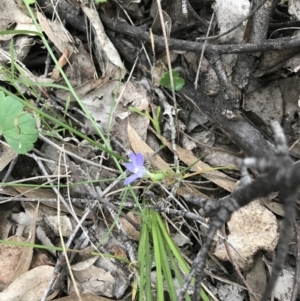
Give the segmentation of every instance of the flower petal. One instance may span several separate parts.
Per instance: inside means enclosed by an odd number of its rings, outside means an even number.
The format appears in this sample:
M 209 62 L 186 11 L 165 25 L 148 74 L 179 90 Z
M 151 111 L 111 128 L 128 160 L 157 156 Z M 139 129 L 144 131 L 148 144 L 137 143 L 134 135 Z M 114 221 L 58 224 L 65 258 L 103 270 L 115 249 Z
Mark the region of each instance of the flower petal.
M 136 169 L 136 166 L 132 163 L 124 163 L 125 166 L 127 170 L 128 170 L 133 173 L 135 173 Z
M 133 182 L 138 178 L 137 174 L 134 174 L 130 176 L 125 179 L 124 184 L 125 185 L 127 185 Z
M 129 151 L 129 156 L 130 160 L 134 166 L 137 166 L 136 155 L 136 154 L 131 151 Z
M 141 166 L 143 167 L 140 167 L 136 173 L 134 174 L 136 174 L 138 178 L 143 178 L 147 173 L 148 175 L 148 172 L 145 167 Z
M 141 153 L 137 153 L 136 156 L 135 160 L 136 159 L 137 166 L 141 166 L 140 167 L 144 165 L 144 157 Z

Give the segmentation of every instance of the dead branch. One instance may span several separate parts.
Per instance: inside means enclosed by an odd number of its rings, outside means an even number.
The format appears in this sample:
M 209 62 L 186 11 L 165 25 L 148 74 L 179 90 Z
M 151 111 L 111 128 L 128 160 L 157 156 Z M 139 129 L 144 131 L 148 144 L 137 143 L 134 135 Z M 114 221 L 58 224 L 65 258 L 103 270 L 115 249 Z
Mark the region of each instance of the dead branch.
M 229 220 L 232 213 L 241 207 L 247 205 L 253 200 L 260 197 L 266 196 L 272 192 L 278 191 L 284 202 L 285 215 L 282 229 L 278 245 L 277 254 L 273 267 L 271 278 L 261 299 L 263 301 L 268 299 L 274 287 L 279 274 L 283 266 L 294 221 L 295 206 L 297 195 L 297 188 L 300 181 L 300 176 L 299 169 L 300 163 L 293 164 L 293 162 L 288 155 L 288 149 L 283 132 L 277 122 L 273 127 L 276 143 L 275 154 L 261 159 L 251 158 L 246 158 L 240 162 L 242 177 L 241 182 L 245 185 L 239 188 L 221 202 L 191 196 L 187 196 L 187 200 L 191 201 L 201 207 L 206 216 L 211 217 L 210 226 L 203 244 L 192 265 L 190 274 L 187 277 L 183 287 L 178 296 L 178 301 L 182 299 L 190 283 L 193 276 L 195 276 L 196 280 L 193 298 L 194 301 L 200 301 L 200 293 L 201 281 L 204 276 L 204 269 L 207 256 L 212 242 L 217 230 L 221 228 L 223 224 Z M 255 169 L 261 174 L 254 182 L 250 182 L 250 177 L 247 172 L 247 168 L 251 168 Z

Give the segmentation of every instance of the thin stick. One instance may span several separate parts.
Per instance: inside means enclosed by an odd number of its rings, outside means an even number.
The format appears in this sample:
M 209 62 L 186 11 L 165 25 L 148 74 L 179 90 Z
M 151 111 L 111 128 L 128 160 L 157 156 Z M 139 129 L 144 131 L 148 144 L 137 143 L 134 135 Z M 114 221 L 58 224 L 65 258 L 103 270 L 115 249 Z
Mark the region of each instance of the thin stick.
M 231 251 L 228 243 L 226 238 L 224 241 L 224 245 L 229 259 L 235 270 L 238 275 L 248 290 L 249 294 L 257 301 L 259 300 L 255 297 L 254 292 L 251 288 L 246 280 L 242 274 L 240 270 L 233 257 L 232 256 Z M 225 229 L 225 225 L 223 225 L 221 229 L 222 233 L 223 236 L 226 237 Z
M 206 46 L 207 40 L 205 40 L 203 45 L 202 49 L 198 66 L 195 80 L 194 84 L 195 88 L 196 91 L 198 87 L 198 83 L 202 61 L 204 54 Z M 209 34 L 212 24 L 212 20 L 213 22 L 215 12 L 214 11 L 211 17 L 209 25 L 206 36 L 207 38 L 209 35 Z

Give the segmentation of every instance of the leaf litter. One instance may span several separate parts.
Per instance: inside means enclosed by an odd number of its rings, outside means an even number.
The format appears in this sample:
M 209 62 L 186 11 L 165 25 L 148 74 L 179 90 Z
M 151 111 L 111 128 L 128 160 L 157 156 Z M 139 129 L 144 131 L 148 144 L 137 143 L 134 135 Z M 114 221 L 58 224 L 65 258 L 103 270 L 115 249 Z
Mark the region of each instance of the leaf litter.
M 40 27 L 47 36 L 63 70 L 87 111 L 110 140 L 108 146 L 122 157 L 123 166 L 128 166 L 128 151 L 142 154 L 146 161 L 142 162 L 152 173 L 163 172 L 158 184 L 138 175 L 126 182 L 135 188 L 136 194 L 122 199 L 123 183 L 115 162 L 94 145 L 87 145 L 83 153 L 80 137 L 58 127 L 54 120 L 42 121 L 42 128 L 37 129 L 32 112 L 13 106 L 13 98 L 2 91 L 0 96 L 9 104 L 0 103 L 2 115 L 0 126 L 1 133 L 10 147 L 1 144 L 1 172 L 4 219 L 1 223 L 1 241 L 20 241 L 18 245 L 0 244 L 2 269 L 0 280 L 1 287 L 0 300 L 40 300 L 53 276 L 53 260 L 62 260 L 56 249 L 66 242 L 69 248 L 80 249 L 78 254 L 70 252 L 71 270 L 78 285 L 69 277 L 59 278 L 60 284 L 48 292 L 56 300 L 77 300 L 74 293 L 79 290 L 82 300 L 107 300 L 103 296 L 115 299 L 125 298 L 129 291 L 134 297 L 134 289 L 130 290 L 138 270 L 132 273 L 128 259 L 135 265 L 137 243 L 140 237 L 140 228 L 145 220 L 134 201 L 137 195 L 141 201 L 149 191 L 165 205 L 153 204 L 160 210 L 168 207 L 163 214 L 171 237 L 178 236 L 182 227 L 187 243 L 177 245 L 186 258 L 195 258 L 194 248 L 199 248 L 199 225 L 184 217 L 188 209 L 193 213 L 200 209 L 196 206 L 184 206 L 184 196 L 189 195 L 221 199 L 236 189 L 239 176 L 229 170 L 240 156 L 252 155 L 251 150 L 237 147 L 235 137 L 217 115 L 204 113 L 207 103 L 197 114 L 198 103 L 193 102 L 192 107 L 178 98 L 176 107 L 167 90 L 162 90 L 162 86 L 172 89 L 168 82 L 159 84 L 167 65 L 165 52 L 156 44 L 154 56 L 147 44 L 107 27 L 103 12 L 113 23 L 115 19 L 125 20 L 129 15 L 137 26 L 145 24 L 142 20 L 149 14 L 154 34 L 161 35 L 159 9 L 155 1 L 125 1 L 117 16 L 115 3 L 96 4 L 98 11 L 83 5 L 80 8 L 90 26 L 83 38 L 77 30 L 82 19 L 79 13 L 73 15 L 77 23 L 61 22 L 64 13 L 58 3 L 57 18 L 52 20 L 49 11 L 37 10 L 37 17 Z M 257 67 L 245 81 L 235 82 L 237 94 L 244 101 L 240 114 L 271 144 L 270 122 L 276 120 L 282 123 L 293 156 L 299 157 L 299 82 L 297 78 L 298 54 L 294 49 L 265 52 L 259 59 Z M 29 35 L 22 40 L 20 34 L 1 35 L 1 79 L 6 89 L 13 86 L 6 74 L 17 80 L 13 89 L 32 99 L 38 100 L 38 108 L 50 115 L 67 123 L 100 143 L 104 143 L 91 121 L 80 111 L 79 106 L 57 67 L 51 61 L 49 70 L 44 73 L 47 54 L 38 35 Z M 255 275 L 261 274 L 265 267 L 261 260 L 263 254 L 271 255 L 276 248 L 279 236 L 278 220 L 285 215 L 282 207 L 275 205 L 281 196 L 276 194 L 272 198 L 256 200 L 233 214 L 227 224 L 227 238 L 235 264 L 248 273 L 247 280 L 255 293 L 262 294 L 265 288 L 250 279 L 251 273 L 258 269 Z M 181 1 L 162 1 L 168 37 L 184 40 L 206 35 L 208 23 L 214 10 L 216 17 L 212 27 L 222 34 L 245 18 L 249 12 L 250 1 L 217 1 L 215 5 L 190 1 L 187 19 L 181 12 Z M 241 61 L 241 54 L 226 53 L 221 56 L 225 80 L 214 66 L 215 61 L 208 55 L 201 61 L 199 84 L 207 96 L 225 94 L 226 100 L 231 100 L 224 88 L 233 79 Z M 183 91 L 187 81 L 193 82 L 200 59 L 197 53 L 171 49 L 174 81 L 179 80 L 176 90 Z M 0 30 L 8 30 L 13 23 L 15 29 L 36 30 L 24 6 L 12 6 L 5 0 L 1 5 L 3 13 L 9 12 L 7 20 L 0 20 Z M 234 300 L 235 296 L 246 298 L 239 286 L 210 282 L 208 286 L 219 300 Z M 223 262 L 231 261 L 219 233 L 210 252 L 221 261 L 217 269 L 224 268 L 226 275 L 215 277 L 225 282 L 236 275 L 223 267 Z M 286 265 L 278 283 L 286 283 L 283 287 L 277 286 L 273 293 L 278 300 L 288 300 L 292 289 L 293 267 Z M 239 44 L 247 39 L 247 25 L 245 21 L 235 30 L 219 39 L 220 45 Z M 154 107 L 165 107 L 154 92 L 159 88 L 169 99 L 169 107 L 158 117 L 160 132 L 153 131 L 154 124 L 144 112 L 149 112 L 154 119 Z M 30 156 L 17 156 L 15 152 L 24 154 L 33 149 L 45 160 L 46 172 L 25 166 L 37 165 Z M 9 174 L 9 181 L 49 186 L 29 189 L 15 185 L 10 191 L 4 186 Z M 297 2 L 278 4 L 277 13 L 285 5 L 289 9 L 280 16 L 291 14 L 298 19 Z M 127 262 L 90 255 L 95 251 L 123 258 Z M 47 142 L 36 141 L 38 130 L 48 135 L 55 148 Z M 42 260 L 36 260 L 39 246 L 49 246 Z M 118 46 L 120 42 L 133 43 L 135 50 L 124 52 L 127 48 Z M 71 13 L 80 9 L 72 1 L 64 3 Z M 53 182 L 60 185 L 61 194 L 48 190 Z M 12 134 L 5 124 L 10 109 L 15 113 L 9 121 Z M 41 201 L 39 213 L 35 213 L 29 201 L 36 205 L 37 200 Z M 101 198 L 103 203 L 92 208 L 91 199 Z M 173 209 L 182 210 L 180 223 Z M 193 28 L 187 35 L 181 33 L 184 28 Z M 21 83 L 24 76 L 28 76 L 30 84 Z M 68 159 L 62 164 L 60 160 L 61 152 Z M 69 154 L 64 153 L 63 145 L 69 145 Z M 67 200 L 66 204 L 56 204 L 62 197 Z M 187 134 L 183 141 L 179 128 Z M 61 233 L 66 241 L 62 242 L 58 238 Z M 187 118 L 182 118 L 184 110 L 188 112 Z M 9 69 L 14 64 L 19 65 L 15 70 Z M 148 142 L 151 135 L 156 144 Z M 23 141 L 19 133 L 27 135 Z M 212 107 L 219 101 L 211 100 Z M 248 79 L 250 84 L 245 88 L 244 84 Z M 156 280 L 158 271 L 152 271 Z M 68 158 L 70 152 L 78 154 Z M 170 115 L 176 116 L 174 124 Z M 11 50 L 14 45 L 16 58 Z M 240 116 L 233 116 L 232 123 Z M 200 143 L 193 143 L 188 136 Z M 43 7 L 44 1 L 36 1 Z

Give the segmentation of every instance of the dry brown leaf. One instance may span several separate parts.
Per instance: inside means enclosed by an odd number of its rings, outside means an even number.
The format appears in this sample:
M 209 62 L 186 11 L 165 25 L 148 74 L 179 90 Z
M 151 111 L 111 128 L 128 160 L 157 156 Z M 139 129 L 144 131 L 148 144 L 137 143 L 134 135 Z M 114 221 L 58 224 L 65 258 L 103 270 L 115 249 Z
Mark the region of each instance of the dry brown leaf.
M 159 87 L 160 85 L 160 81 L 162 77 L 163 73 L 167 71 L 167 68 L 162 61 L 163 60 L 158 60 L 155 64 L 151 69 L 151 73 L 152 81 L 154 87 Z
M 126 149 L 130 148 L 129 137 L 128 138 L 127 126 L 128 122 L 135 125 L 135 130 L 142 139 L 146 139 L 147 135 L 147 131 L 149 126 L 149 119 L 137 113 L 133 113 L 129 115 L 129 116 L 122 120 L 118 118 L 117 122 L 114 122 L 113 126 L 112 127 L 111 132 L 122 144 Z
M 64 67 L 65 73 L 68 79 L 73 86 L 77 87 L 82 85 L 88 81 L 94 80 L 97 73 L 94 62 L 82 43 L 80 43 L 78 47 L 78 52 L 72 54 L 69 59 L 69 63 Z M 63 78 L 59 83 L 65 85 Z
M 9 220 L 9 218 L 12 212 L 12 208 L 10 209 L 4 210 L 0 210 L 0 238 L 2 239 L 6 239 L 9 237 L 11 230 L 11 229 L 13 226 L 13 224 L 11 220 Z M 1 189 L 0 192 L 1 193 L 2 193 Z M 3 208 L 4 208 L 3 204 L 2 207 Z M 0 253 L 1 255 L 1 251 Z
M 232 0 L 217 0 L 213 7 L 216 14 L 216 17 L 221 34 L 232 28 L 234 26 L 247 17 L 250 8 L 250 4 L 249 0 L 242 0 L 238 1 Z M 243 41 L 243 37 L 246 24 L 243 23 L 237 28 L 233 31 L 220 38 L 223 43 L 227 42 L 228 43 L 238 43 Z
M 132 224 L 128 222 L 125 218 L 121 217 L 120 218 L 120 222 L 121 222 L 126 233 L 130 238 L 137 241 L 139 240 L 140 232 L 135 229 L 132 225 Z M 127 213 L 128 218 L 129 217 L 139 225 L 140 225 L 141 221 L 141 218 L 132 212 L 131 211 Z
M 262 295 L 265 289 L 267 282 L 267 274 L 264 262 L 263 261 L 261 252 L 258 252 L 255 257 L 254 263 L 252 268 L 251 269 L 247 274 L 247 275 L 246 279 L 250 287 L 253 291 L 255 293 L 259 295 Z M 250 301 L 254 301 L 257 299 L 254 299 L 251 295 L 250 297 Z
M 41 26 L 60 53 L 59 65 L 62 67 L 65 66 L 64 70 L 73 87 L 77 87 L 82 85 L 89 81 L 95 80 L 95 75 L 96 71 L 92 59 L 78 39 L 75 42 L 73 38 L 65 28 L 63 24 L 57 20 L 51 21 L 38 12 L 38 18 Z M 69 91 L 60 89 L 56 89 L 56 95 L 62 99 L 66 99 L 69 95 L 72 102 L 76 100 L 74 98 Z M 60 79 L 60 72 L 55 65 L 51 75 L 52 81 Z M 86 94 L 82 90 L 86 91 L 89 85 L 86 85 L 82 88 L 77 90 L 79 97 Z M 56 83 L 58 84 L 65 85 L 65 81 L 61 79 Z M 38 81 L 44 81 L 40 77 Z M 91 91 L 92 87 L 88 90 Z
M 84 83 L 76 87 L 74 87 L 74 89 L 79 98 L 81 98 L 87 95 L 92 91 L 96 90 L 107 81 L 108 81 L 108 77 L 102 77 L 99 79 L 93 79 L 85 81 Z M 76 102 L 76 101 L 74 97 L 70 91 L 63 89 L 61 90 L 57 90 L 56 93 L 57 97 L 61 99 L 65 99 L 69 98 L 71 102 Z
M 33 199 L 37 199 L 50 198 L 57 199 L 57 197 L 55 193 L 51 190 L 40 188 L 36 188 L 32 189 L 32 188 L 17 186 L 19 187 L 14 187 L 17 191 L 28 198 Z M 45 206 L 57 209 L 57 203 L 55 202 L 45 202 L 41 201 L 41 204 L 45 205 Z M 74 211 L 78 216 L 82 216 L 85 210 L 81 210 L 75 207 L 73 207 Z M 69 212 L 66 207 L 62 204 L 60 204 L 60 208 L 62 212 L 66 213 L 70 213 Z
M 72 266 L 72 270 L 75 278 L 78 284 L 78 288 L 80 292 L 87 293 L 92 293 L 96 295 L 103 295 L 111 298 L 114 297 L 116 283 L 116 279 L 111 272 L 97 267 L 93 264 L 95 259 L 91 258 L 73 265 Z M 72 292 L 74 291 L 74 287 L 73 283 L 70 283 L 70 291 Z
M 110 253 L 117 257 L 123 258 L 127 258 L 127 256 L 126 251 L 119 246 L 117 245 L 113 245 L 109 250 Z
M 124 273 L 118 266 L 107 258 L 99 257 L 94 258 L 92 257 L 78 262 L 77 264 L 72 265 L 72 270 L 75 278 L 78 284 L 79 291 L 86 294 L 91 293 L 111 298 L 121 298 L 124 294 L 130 284 L 129 278 Z M 73 292 L 73 283 L 69 280 L 69 292 Z
M 285 267 L 287 268 L 282 269 L 282 270 L 279 275 L 278 280 L 274 289 L 273 295 L 276 300 L 285 301 L 290 301 L 291 299 L 291 292 L 293 291 L 295 274 L 295 268 L 290 266 Z
M 121 80 L 125 73 L 124 70 L 124 66 L 118 52 L 106 34 L 98 13 L 96 10 L 87 7 L 83 5 L 81 7 L 84 13 L 89 20 L 94 32 L 94 40 L 93 44 L 95 48 L 95 54 L 101 69 L 104 75 L 109 75 L 111 79 Z
M 58 50 L 62 53 L 67 49 L 68 53 L 69 58 L 75 50 L 74 46 L 72 46 L 76 44 L 75 43 L 72 37 L 65 27 L 63 23 L 56 19 L 53 21 L 49 20 L 38 11 L 37 12 L 37 19 L 38 17 L 39 24 L 44 32 L 46 33 L 48 37 Z
M 68 48 L 65 48 L 65 49 L 58 61 L 59 64 L 61 68 L 63 68 L 67 62 L 67 58 L 69 57 Z
M 267 208 L 275 214 L 282 217 L 285 215 L 283 204 L 272 200 L 265 200 L 263 197 L 262 199 Z
M 30 268 L 31 269 L 33 269 L 39 266 L 47 265 L 54 266 L 55 264 L 55 263 L 54 259 L 50 256 L 48 252 L 46 252 L 43 250 L 34 250 L 34 252 L 32 262 Z
M 32 262 L 33 251 L 33 247 L 27 247 L 22 249 L 22 253 L 17 267 L 13 276 L 10 282 L 11 283 L 12 282 L 20 276 L 26 273 L 29 269 Z M 31 219 L 30 232 L 30 236 L 26 243 L 33 244 L 35 243 L 35 238 L 36 224 L 39 206 L 39 203 L 38 203 L 35 210 L 26 208 L 26 213 L 31 215 Z
M 171 176 L 175 177 L 175 172 L 170 168 L 168 163 L 167 163 L 150 148 L 141 138 L 132 127 L 129 123 L 127 127 L 129 140 L 132 148 L 135 153 L 139 152 L 142 153 L 145 158 L 150 162 L 152 166 L 158 170 L 162 171 Z M 188 194 L 192 194 L 196 196 L 200 196 L 208 198 L 206 195 L 200 192 L 191 186 L 187 185 L 184 187 L 180 187 L 177 189 L 177 193 L 182 196 Z M 171 185 L 173 181 L 172 179 L 168 179 L 164 180 L 167 185 L 169 184 Z
M 108 128 L 110 120 L 112 106 L 115 94 L 118 89 L 120 84 L 119 80 L 110 80 L 105 82 L 96 89 L 92 91 L 88 94 L 82 97 L 81 100 L 87 110 L 99 125 L 101 128 L 106 129 Z M 91 133 L 95 133 L 95 128 L 90 123 L 86 122 L 86 125 Z
M 63 52 L 58 61 L 59 66 L 62 68 L 64 67 L 68 60 L 69 55 L 68 54 L 68 48 L 65 48 L 64 52 Z M 54 80 L 58 80 L 60 77 L 60 72 L 57 68 L 57 66 L 56 65 L 52 72 L 51 77 Z
M 29 271 L 22 275 L 9 285 L 4 291 L 0 293 L 0 300 L 11 301 L 40 301 L 47 286 L 50 280 L 54 270 L 54 268 L 49 266 L 41 266 L 36 268 Z M 49 296 L 47 300 L 52 300 L 57 293 L 55 292 L 53 295 Z
M 194 164 L 191 169 L 192 171 L 197 172 L 203 172 L 201 175 L 212 182 L 226 190 L 230 192 L 232 192 L 236 184 L 236 180 L 219 171 L 214 171 L 206 172 L 204 171 L 210 170 L 213 168 L 209 165 L 203 162 L 193 155 L 192 151 L 191 151 L 184 149 L 177 145 L 176 146 L 178 157 L 179 159 L 184 162 L 187 166 Z M 172 147 L 170 142 L 163 137 L 161 137 L 161 138 L 167 147 L 172 151 Z M 195 164 L 193 163 L 198 162 Z
M 260 203 L 260 201 L 255 200 L 246 206 L 233 213 L 230 220 L 227 224 L 229 233 L 228 238 L 228 242 L 241 254 L 245 257 L 247 261 L 242 258 L 232 249 L 231 253 L 234 260 L 241 270 L 245 270 L 251 268 L 253 261 L 253 257 L 258 250 L 265 250 L 271 252 L 274 250 L 278 242 L 279 237 L 277 220 L 274 214 Z M 222 240 L 216 247 L 214 254 L 217 257 L 221 260 L 228 261 L 228 256 Z
M 243 102 L 243 107 L 245 111 L 254 113 L 265 122 L 266 125 L 270 125 L 275 120 L 281 123 L 283 116 L 283 107 L 284 103 L 280 87 L 278 87 L 276 82 L 276 84 L 271 84 L 259 89 L 256 89 L 253 91 L 244 95 Z
M 17 5 L 16 1 L 6 0 L 1 0 L 0 3 L 1 18 L 0 19 L 0 31 L 4 31 L 8 29 L 15 29 L 15 30 L 19 29 L 36 31 L 36 29 L 33 23 L 31 18 L 29 17 L 27 12 L 24 10 L 18 5 Z M 14 35 L 15 34 L 9 34 L 5 35 L 1 35 L 0 38 L 1 41 L 7 41 L 11 39 Z M 12 27 L 13 24 L 17 24 L 16 26 Z
M 146 117 L 137 113 L 131 111 L 128 107 L 133 107 L 143 112 L 147 110 L 151 99 L 150 95 L 146 88 L 142 84 L 129 82 L 121 85 L 119 89 L 120 100 L 114 110 L 111 129 L 112 134 L 120 140 L 125 148 L 130 148 L 128 137 L 127 129 L 128 117 L 130 123 L 135 125 L 135 129 L 139 135 L 145 140 L 147 136 L 147 132 L 150 120 Z
M 52 190 L 40 188 L 35 188 L 16 186 L 18 187 L 14 187 L 17 191 L 28 198 L 36 199 L 43 198 L 56 198 L 56 195 Z
M 0 147 L 0 171 L 2 171 L 17 155 L 10 147 L 3 144 L 1 144 Z
M 14 196 L 18 196 L 19 194 L 13 187 L 7 186 L 2 186 L 4 187 L 0 187 L 0 194 L 13 197 Z
M 47 224 L 48 224 L 55 234 L 55 235 L 59 236 L 60 231 L 63 237 L 70 237 L 73 231 L 73 226 L 70 218 L 66 215 L 62 215 L 59 217 L 60 219 L 60 224 L 58 224 L 58 219 L 58 215 L 49 215 L 45 217 L 45 220 Z
M 289 14 L 294 15 L 295 15 L 296 19 L 300 20 L 300 1 L 298 0 L 289 0 L 288 3 L 288 10 Z
M 150 163 L 154 168 L 161 171 L 167 173 L 165 174 L 175 175 L 175 172 L 170 168 L 168 163 L 167 163 L 148 146 L 141 138 L 136 132 L 130 124 L 129 122 L 127 128 L 129 140 L 132 148 L 135 153 L 139 152 L 143 154 L 143 155 Z
M 21 246 L 4 244 L 0 244 L 0 288 L 1 290 L 5 288 L 11 281 L 12 278 L 19 263 L 23 248 Z M 11 241 L 24 242 L 25 238 L 18 236 L 12 236 L 7 239 L 7 240 Z

